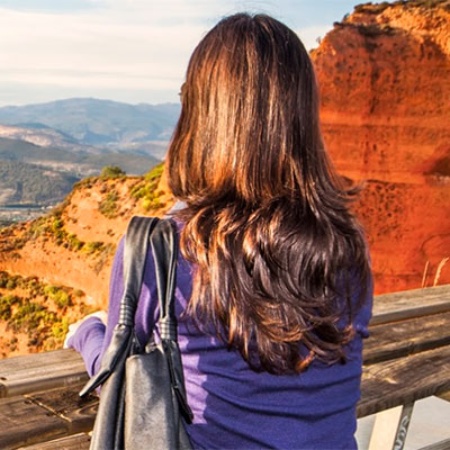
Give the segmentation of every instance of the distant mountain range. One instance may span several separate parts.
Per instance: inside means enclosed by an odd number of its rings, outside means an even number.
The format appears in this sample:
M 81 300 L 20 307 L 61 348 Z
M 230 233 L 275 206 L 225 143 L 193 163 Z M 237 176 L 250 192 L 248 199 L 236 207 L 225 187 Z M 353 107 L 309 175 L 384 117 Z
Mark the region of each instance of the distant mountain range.
M 42 129 L 46 126 L 63 133 L 79 143 L 87 145 L 112 145 L 138 143 L 169 140 L 180 111 L 180 105 L 171 103 L 155 105 L 145 104 L 134 105 L 111 101 L 87 98 L 52 101 L 48 103 L 20 106 L 9 106 L 0 108 L 0 124 L 19 125 L 27 128 Z
M 0 205 L 25 202 L 35 199 L 41 204 L 46 204 L 63 199 L 71 189 L 74 182 L 86 176 L 98 174 L 104 166 L 119 165 L 126 173 L 140 175 L 146 172 L 164 158 L 168 143 L 180 111 L 180 104 L 167 104 L 155 105 L 143 104 L 133 105 L 105 100 L 82 98 L 62 100 L 47 103 L 21 106 L 0 107 L 0 192 Z M 30 174 L 32 174 L 33 184 L 36 193 L 29 192 L 30 186 Z M 50 181 L 62 180 L 56 184 Z

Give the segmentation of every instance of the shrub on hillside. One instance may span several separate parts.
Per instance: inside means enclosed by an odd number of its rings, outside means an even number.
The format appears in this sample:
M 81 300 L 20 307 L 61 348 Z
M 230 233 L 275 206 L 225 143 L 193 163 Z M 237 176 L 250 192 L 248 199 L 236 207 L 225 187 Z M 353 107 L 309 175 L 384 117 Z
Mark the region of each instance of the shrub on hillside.
M 50 286 L 52 285 L 44 287 L 44 293 L 48 299 L 52 300 L 59 309 L 64 309 L 72 305 L 72 301 L 70 295 L 64 288 L 56 286 Z
M 110 165 L 112 166 L 105 166 L 102 170 L 100 176 L 102 178 L 117 178 L 126 176 L 126 172 L 118 166 Z
M 166 205 L 161 200 L 160 196 L 164 193 L 156 190 L 160 181 L 164 168 L 164 164 L 159 164 L 146 174 L 143 180 L 135 185 L 131 191 L 131 196 L 136 199 L 140 199 L 143 208 L 147 211 L 161 208 Z
M 15 336 L 10 338 L 8 348 L 11 353 L 19 349 L 17 335 L 23 335 L 27 336 L 27 346 L 32 351 L 53 350 L 61 347 L 68 329 L 69 320 L 66 316 L 69 307 L 73 307 L 70 310 L 71 321 L 83 316 L 92 312 L 92 307 L 88 306 L 80 300 L 85 294 L 79 289 L 74 290 L 65 286 L 47 285 L 43 283 L 36 277 L 22 277 L 18 275 L 11 275 L 4 271 L 0 271 L 0 316 L 0 320 L 6 324 L 7 329 L 13 332 Z M 8 292 L 7 285 L 12 281 L 20 290 L 20 295 Z M 73 298 L 77 298 L 77 303 L 73 302 Z
M 99 210 L 104 216 L 108 218 L 112 218 L 116 217 L 119 209 L 119 203 L 118 205 L 119 196 L 116 190 L 111 190 L 106 196 L 104 200 L 99 203 Z

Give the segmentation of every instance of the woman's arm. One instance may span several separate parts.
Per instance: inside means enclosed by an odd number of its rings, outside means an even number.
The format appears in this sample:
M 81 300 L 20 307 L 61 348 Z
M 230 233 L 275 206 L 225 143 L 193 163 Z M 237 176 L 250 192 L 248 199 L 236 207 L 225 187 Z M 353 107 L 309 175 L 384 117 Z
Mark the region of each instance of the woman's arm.
M 114 260 L 111 273 L 109 295 L 108 318 L 106 327 L 99 317 L 88 317 L 81 322 L 74 334 L 67 342 L 67 347 L 73 348 L 80 353 L 84 361 L 89 377 L 97 372 L 100 366 L 101 359 L 111 340 L 113 330 L 118 321 L 120 302 L 123 292 L 123 259 L 124 243 L 125 239 L 122 239 L 119 243 Z
M 84 361 L 86 369 L 90 377 L 95 373 L 99 366 L 100 362 L 100 356 L 106 328 L 105 324 L 98 317 L 88 317 L 90 318 L 83 319 L 73 335 L 67 341 L 66 347 L 74 349 L 80 353 Z

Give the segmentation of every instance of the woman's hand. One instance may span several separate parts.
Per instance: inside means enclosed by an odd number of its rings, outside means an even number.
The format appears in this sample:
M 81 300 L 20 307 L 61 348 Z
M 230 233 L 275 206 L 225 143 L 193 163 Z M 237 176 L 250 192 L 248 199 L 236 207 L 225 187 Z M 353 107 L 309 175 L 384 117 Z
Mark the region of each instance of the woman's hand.
M 68 332 L 66 336 L 64 341 L 63 348 L 70 348 L 70 340 L 75 334 L 80 325 L 88 319 L 94 317 L 98 318 L 102 323 L 106 325 L 107 321 L 107 313 L 104 311 L 100 310 L 90 314 L 84 317 L 78 321 L 70 325 L 69 324 Z

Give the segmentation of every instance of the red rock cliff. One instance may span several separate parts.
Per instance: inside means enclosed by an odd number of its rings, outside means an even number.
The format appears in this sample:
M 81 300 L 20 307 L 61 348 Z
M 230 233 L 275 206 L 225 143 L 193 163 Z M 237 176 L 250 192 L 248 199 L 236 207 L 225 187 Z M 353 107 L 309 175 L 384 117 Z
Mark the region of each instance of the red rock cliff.
M 366 229 L 370 241 L 377 292 L 390 292 L 450 282 L 450 147 L 450 1 L 415 1 L 360 5 L 325 37 L 318 48 L 312 52 L 321 89 L 321 111 L 326 143 L 337 169 L 345 176 L 354 180 L 365 181 L 365 188 L 356 209 Z

